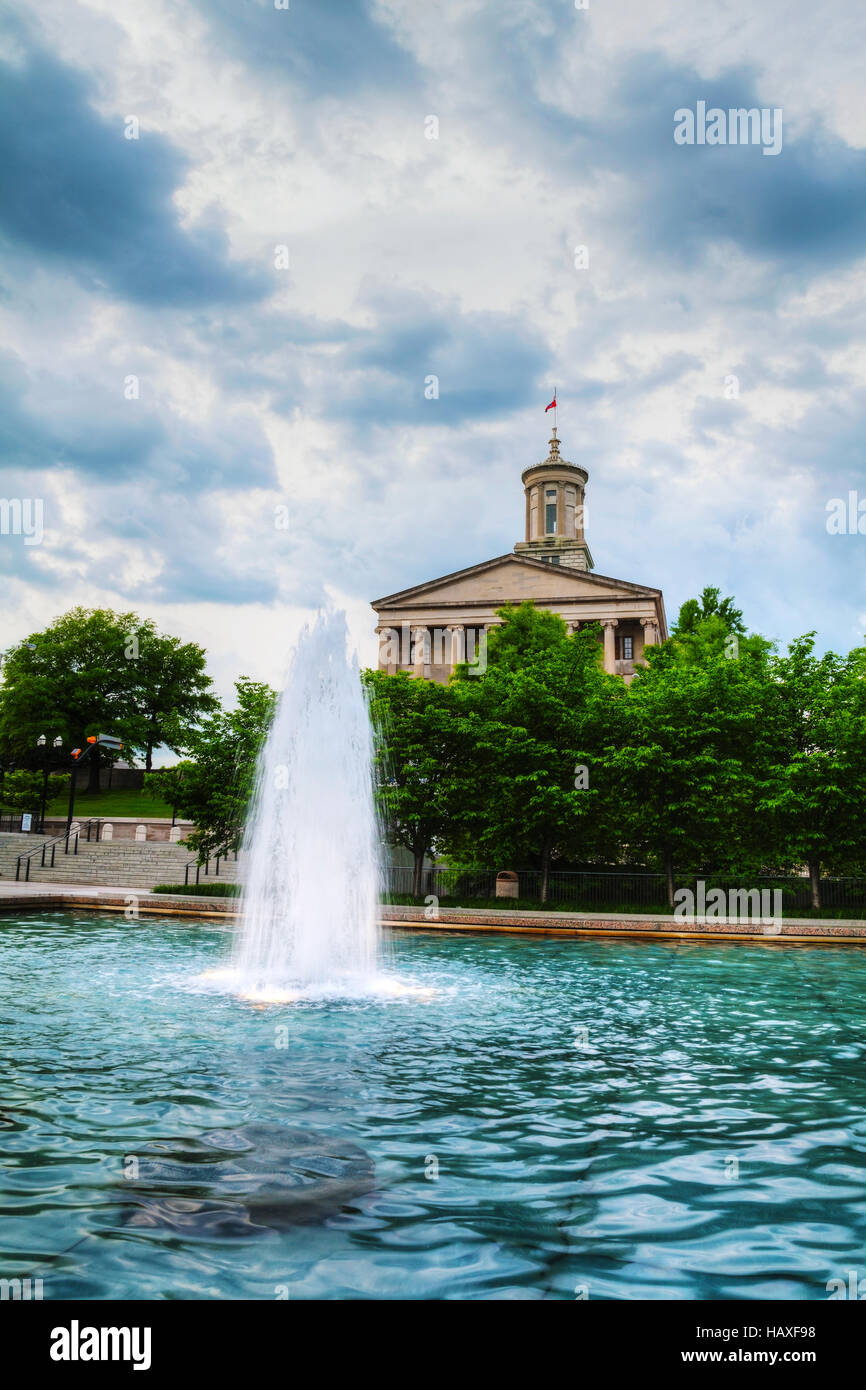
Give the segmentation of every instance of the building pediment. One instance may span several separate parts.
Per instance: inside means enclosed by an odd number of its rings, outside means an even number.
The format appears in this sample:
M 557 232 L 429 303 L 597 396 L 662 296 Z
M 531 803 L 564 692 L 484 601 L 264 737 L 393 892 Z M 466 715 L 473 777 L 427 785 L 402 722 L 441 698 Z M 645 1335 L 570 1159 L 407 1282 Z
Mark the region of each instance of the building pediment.
M 466 654 L 486 649 L 486 633 L 501 624 L 501 609 L 526 603 L 559 615 L 568 634 L 592 626 L 603 646 L 604 669 L 630 680 L 647 647 L 668 637 L 661 590 L 597 573 L 585 533 L 584 493 L 588 471 L 563 459 L 555 426 L 547 459 L 523 472 L 525 499 L 525 536 L 511 552 L 373 600 L 380 643 L 379 668 L 388 672 L 407 671 L 418 677 L 447 681 L 458 663 L 475 659 Z
M 661 595 L 659 590 L 587 571 L 573 569 L 528 557 L 510 553 L 375 600 L 372 606 L 377 610 L 436 604 L 461 604 L 498 605 L 530 601 L 554 604 L 582 599 L 617 599 L 654 598 Z

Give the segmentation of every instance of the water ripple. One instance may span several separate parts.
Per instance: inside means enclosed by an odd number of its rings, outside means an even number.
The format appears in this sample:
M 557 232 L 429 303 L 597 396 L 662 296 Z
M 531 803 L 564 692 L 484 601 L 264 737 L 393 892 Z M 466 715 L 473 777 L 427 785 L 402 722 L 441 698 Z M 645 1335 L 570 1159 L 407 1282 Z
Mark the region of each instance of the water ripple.
M 138 926 L 88 914 L 38 912 L 20 922 L 0 921 L 0 1012 L 6 1044 L 0 1115 L 0 1277 L 40 1275 L 53 1298 L 413 1298 L 826 1299 L 828 1279 L 866 1272 L 866 952 L 849 948 L 762 949 L 745 946 L 394 935 L 391 969 L 430 995 L 256 1008 L 196 983 L 225 962 L 229 939 L 224 929 L 155 919 Z M 349 1141 L 375 1164 L 375 1182 L 306 1224 L 281 1225 L 266 1204 L 257 1212 L 225 1188 L 197 1148 L 214 1136 L 262 1132 L 263 1125 L 320 1136 L 326 1153 Z M 127 1181 L 130 1162 L 155 1148 L 199 1154 L 192 1190 L 142 1193 Z

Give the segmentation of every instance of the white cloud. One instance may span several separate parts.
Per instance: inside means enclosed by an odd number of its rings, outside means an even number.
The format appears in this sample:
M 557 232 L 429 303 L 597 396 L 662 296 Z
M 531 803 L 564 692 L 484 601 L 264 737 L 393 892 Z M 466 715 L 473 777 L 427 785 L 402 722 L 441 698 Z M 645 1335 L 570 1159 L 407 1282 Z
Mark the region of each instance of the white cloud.
M 10 397 L 24 415 L 0 490 L 65 459 L 52 483 L 62 524 L 11 582 L 1 640 L 11 642 L 76 602 L 138 608 L 170 629 L 206 642 L 222 690 L 242 671 L 276 681 L 297 629 L 318 601 L 340 601 L 366 661 L 375 659 L 369 598 L 509 549 L 522 533 L 521 468 L 545 453 L 547 386 L 559 388 L 564 453 L 590 467 L 591 542 L 599 570 L 665 587 L 670 610 L 708 582 L 733 590 L 752 624 L 784 638 L 811 625 L 840 646 L 862 625 L 863 565 L 853 548 L 827 548 L 819 517 L 831 478 L 863 479 L 847 433 L 864 411 L 864 267 L 831 252 L 790 268 L 785 219 L 747 243 L 719 230 L 722 209 L 701 205 L 705 245 L 689 250 L 689 176 L 658 166 L 678 202 L 666 232 L 648 204 L 641 114 L 615 105 L 632 63 L 682 65 L 708 81 L 737 68 L 754 72 L 756 93 L 783 107 L 791 140 L 817 119 L 844 141 L 866 145 L 854 7 L 817 33 L 811 4 L 732 5 L 685 15 L 681 4 L 610 0 L 585 12 L 548 4 L 383 0 L 373 11 L 417 63 L 418 82 L 341 93 L 253 61 L 194 4 L 48 0 L 33 17 L 57 57 L 92 83 L 91 101 L 106 120 L 138 113 L 144 142 L 158 133 L 188 161 L 173 201 L 182 225 L 201 226 L 225 227 L 231 257 L 266 270 L 273 288 L 268 300 L 153 308 L 84 278 L 73 264 L 15 250 L 0 311 L 20 375 Z M 500 382 L 490 382 L 490 348 L 473 315 L 506 315 L 538 349 L 532 365 L 504 354 Z M 440 407 L 415 416 L 425 362 L 451 329 Z M 129 371 L 144 382 L 140 416 L 155 436 L 130 435 L 117 392 Z M 449 392 L 479 392 L 479 406 L 448 415 Z M 273 247 L 289 245 L 291 270 L 273 270 Z M 740 375 L 740 399 L 724 401 L 724 377 Z M 590 246 L 590 270 L 574 269 L 575 244 Z M 424 139 L 424 116 L 439 115 L 439 140 Z M 289 505 L 289 531 L 273 527 L 274 507 Z

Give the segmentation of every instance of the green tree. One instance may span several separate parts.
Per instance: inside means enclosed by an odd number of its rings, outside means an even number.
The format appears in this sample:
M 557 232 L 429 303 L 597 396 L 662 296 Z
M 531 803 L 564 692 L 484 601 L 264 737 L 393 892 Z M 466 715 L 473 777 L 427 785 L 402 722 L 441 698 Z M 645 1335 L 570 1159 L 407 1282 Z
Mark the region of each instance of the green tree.
M 151 622 L 143 622 L 136 628 L 132 650 L 137 653 L 132 659 L 133 677 L 129 712 L 122 721 L 130 744 L 144 754 L 145 771 L 151 771 L 153 750 L 162 744 L 177 753 L 184 748 L 191 731 L 195 729 L 204 716 L 216 710 L 219 702 L 211 692 L 212 682 L 206 671 L 206 653 L 196 644 L 158 633 Z
M 704 588 L 699 599 L 690 599 L 683 603 L 669 640 L 660 650 L 665 654 L 662 659 L 699 663 L 721 656 L 731 659 L 750 659 L 762 662 L 772 649 L 772 644 L 760 635 L 747 633 L 742 613 L 731 596 L 720 600 L 720 589 L 709 586 Z
M 608 774 L 605 751 L 624 690 L 622 682 L 602 671 L 598 629 L 589 627 L 570 637 L 560 617 L 527 603 L 500 609 L 501 625 L 489 633 L 486 671 L 477 677 L 464 665 L 455 673 L 456 715 L 465 731 L 466 752 L 455 768 L 450 793 L 453 820 L 442 841 L 455 857 L 488 864 L 537 864 L 541 875 L 540 900 L 547 900 L 550 870 L 557 858 L 596 855 L 610 843 L 614 807 L 607 793 Z
M 146 774 L 144 782 L 144 792 L 162 803 L 166 803 L 176 810 L 182 802 L 184 779 L 195 765 L 189 758 L 170 766 L 150 771 Z
M 145 785 L 173 803 L 181 816 L 191 819 L 196 826 L 185 841 L 197 854 L 200 861 L 239 847 L 249 803 L 253 793 L 258 755 L 268 731 L 277 699 L 276 693 L 266 685 L 242 677 L 235 684 L 237 702 L 234 709 L 215 711 L 186 737 L 189 759 L 176 768 L 154 771 L 149 774 Z
M 38 813 L 41 802 L 43 787 L 43 772 L 19 769 L 6 773 L 0 787 L 0 809 L 4 812 L 23 812 L 30 811 Z M 68 782 L 64 775 L 49 775 L 47 785 L 47 801 L 62 791 Z
M 433 850 L 451 822 L 453 810 L 450 798 L 453 774 L 465 743 L 454 720 L 454 687 L 412 677 L 401 671 L 391 675 L 378 671 L 366 671 L 362 677 L 368 692 L 371 716 L 376 733 L 376 789 L 382 827 L 388 843 L 406 848 L 413 856 L 412 896 L 421 896 L 424 857 Z
M 48 737 L 63 736 L 65 749 L 85 747 L 87 736 L 104 732 L 122 738 L 127 757 L 143 752 L 149 762 L 154 745 L 161 741 L 180 748 L 198 719 L 214 706 L 204 668 L 204 652 L 196 645 L 158 634 L 153 624 L 133 614 L 78 607 L 53 621 L 43 632 L 33 633 L 5 653 L 0 691 L 0 756 L 7 765 L 37 765 L 36 738 L 43 733 Z M 99 764 L 105 753 L 96 750 L 87 757 L 90 770 L 89 791 L 99 792 Z
M 676 868 L 742 869 L 757 864 L 762 847 L 758 805 L 771 771 L 771 734 L 766 715 L 768 686 L 766 662 L 732 659 L 707 653 L 700 662 L 659 649 L 649 652 L 648 665 L 638 671 L 620 711 L 617 745 L 609 749 L 610 765 L 616 775 L 615 797 L 622 816 L 622 833 L 629 846 L 657 859 L 665 872 L 669 905 L 674 906 L 674 880 Z
M 866 649 L 857 649 L 845 657 L 829 652 L 819 657 L 814 654 L 814 632 L 792 641 L 785 656 L 776 657 L 772 667 L 774 703 L 772 713 L 775 756 L 772 777 L 762 799 L 761 810 L 768 815 L 779 857 L 791 866 L 805 866 L 809 872 L 812 906 L 821 907 L 821 870 L 840 872 L 863 869 L 863 837 L 866 832 Z
M 745 635 L 746 631 L 742 611 L 736 607 L 733 597 L 720 598 L 720 591 L 719 587 L 705 586 L 699 598 L 686 600 L 681 606 L 677 620 L 672 630 L 672 634 L 681 636 L 695 633 L 703 622 L 713 618 L 719 618 L 727 631 Z

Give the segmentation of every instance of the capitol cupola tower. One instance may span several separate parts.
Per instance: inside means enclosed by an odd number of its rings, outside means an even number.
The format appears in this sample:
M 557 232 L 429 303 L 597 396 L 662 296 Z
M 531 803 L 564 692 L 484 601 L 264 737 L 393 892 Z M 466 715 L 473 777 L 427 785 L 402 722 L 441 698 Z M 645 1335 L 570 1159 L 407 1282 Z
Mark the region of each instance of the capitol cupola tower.
M 588 474 L 586 470 L 560 457 L 560 443 L 554 426 L 547 459 L 526 469 L 522 474 L 526 500 L 526 525 L 525 540 L 514 545 L 515 553 L 572 569 L 591 570 L 594 564 L 584 533 L 585 514 L 584 495 Z
M 668 638 L 662 590 L 594 572 L 594 564 L 585 536 L 584 496 L 589 473 L 561 456 L 555 416 L 548 457 L 521 473 L 525 490 L 526 536 L 511 551 L 389 595 L 374 602 L 380 646 L 379 669 L 393 675 L 400 670 L 416 678 L 447 682 L 461 662 L 481 673 L 479 653 L 485 651 L 485 634 L 505 622 L 504 608 L 528 603 L 558 615 L 570 635 L 589 625 L 598 635 L 605 671 L 631 682 L 649 647 Z M 556 410 L 556 395 L 546 409 Z

